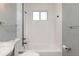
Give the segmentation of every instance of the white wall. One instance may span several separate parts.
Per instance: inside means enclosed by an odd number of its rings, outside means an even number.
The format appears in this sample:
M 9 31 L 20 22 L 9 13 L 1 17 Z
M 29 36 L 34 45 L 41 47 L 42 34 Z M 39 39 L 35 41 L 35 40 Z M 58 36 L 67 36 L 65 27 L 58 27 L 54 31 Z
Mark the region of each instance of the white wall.
M 25 4 L 25 12 L 26 10 L 27 14 L 25 14 L 26 19 L 25 17 L 25 37 L 26 37 L 28 41 L 26 42 L 29 43 L 25 46 L 28 47 L 25 49 L 36 49 L 34 50 L 40 52 L 44 52 L 49 51 L 47 52 L 52 51 L 50 52 L 54 51 L 53 52 L 61 51 L 62 41 L 62 36 L 61 38 L 62 32 L 62 28 L 61 30 L 62 26 L 62 21 L 61 23 L 62 19 L 62 9 L 60 8 L 62 8 L 61 4 L 31 4 L 27 3 L 29 4 Z M 31 15 L 33 10 L 39 10 L 37 11 L 41 10 L 39 11 L 44 10 L 46 10 L 52 15 L 48 16 L 48 21 L 32 21 L 32 15 Z M 57 15 L 59 15 L 59 18 L 56 18 Z M 32 44 L 33 41 L 34 44 Z M 30 42 L 30 46 L 29 44 Z
M 17 38 L 20 39 L 16 44 L 15 47 L 15 55 L 18 55 L 21 50 L 21 52 L 24 51 L 22 45 L 22 3 L 18 3 L 17 6 Z
M 2 22 L 2 24 L 0 26 L 0 41 L 5 41 L 12 40 L 16 38 L 16 31 L 17 27 L 16 22 L 17 18 L 16 14 L 17 10 L 16 12 L 17 8 L 16 10 L 16 4 L 14 3 L 8 3 L 10 4 L 7 3 L 2 4 L 4 5 L 3 8 L 3 10 L 0 9 L 0 22 Z M 1 5 L 0 7 L 1 9 Z
M 56 41 L 58 45 L 58 47 L 60 50 L 62 56 L 62 4 L 61 3 L 57 5 L 57 10 L 58 8 L 57 13 L 58 16 L 59 14 L 59 18 L 57 18 L 56 23 Z
M 53 54 L 51 51 L 45 52 L 46 53 L 40 52 L 41 55 L 45 54 L 44 55 L 48 55 L 49 54 L 49 55 L 55 55 L 56 54 L 56 55 L 61 55 L 61 46 L 62 46 L 62 41 L 61 41 L 62 39 L 61 39 L 61 35 L 62 33 L 61 32 L 62 30 L 61 30 L 61 27 L 62 27 L 61 20 L 63 20 L 61 19 L 62 15 L 61 12 L 62 12 L 61 4 L 57 5 L 57 8 L 58 10 L 56 10 L 57 11 L 57 15 L 60 15 L 60 17 L 57 19 L 57 21 L 56 21 L 57 23 L 56 23 L 56 28 L 58 29 L 56 30 L 57 31 L 56 33 L 58 34 L 56 34 L 56 44 L 57 44 L 57 50 L 58 52 L 55 51 Z M 23 48 L 22 48 L 22 36 L 21 35 L 22 35 L 22 4 L 17 4 L 17 25 L 18 27 L 17 27 L 17 38 L 20 38 L 21 40 L 16 44 L 16 47 L 15 47 L 15 55 L 18 55 L 18 53 L 19 51 L 23 51 Z M 25 30 L 26 30 L 26 26 L 29 26 L 27 25 L 25 26 Z M 28 24 L 28 22 L 24 22 Z M 25 32 L 25 36 L 26 36 L 26 32 Z M 28 31 L 28 29 L 27 30 Z M 26 46 L 27 47 L 27 45 Z M 28 7 L 29 8 L 29 7 Z M 27 9 L 27 8 L 26 8 Z M 27 32 L 28 33 L 28 32 Z M 28 38 L 28 37 L 27 37 Z M 27 48 L 28 49 L 28 48 Z M 51 52 L 51 53 L 50 53 Z M 56 52 L 56 53 L 55 52 Z M 41 53 L 42 53 L 42 54 Z M 46 54 L 47 53 L 47 54 Z M 54 54 L 55 53 L 55 54 Z
M 62 33 L 63 37 L 62 35 L 62 40 L 63 44 L 71 48 L 70 56 L 71 55 L 75 55 L 73 56 L 78 55 L 79 57 L 79 5 L 77 2 L 76 4 L 74 3 L 69 4 L 71 3 L 67 4 L 69 3 L 65 4 L 63 4 L 63 22 Z M 69 28 L 69 26 L 78 26 L 78 28 L 72 29 Z M 63 55 L 67 55 L 64 51 L 63 49 Z

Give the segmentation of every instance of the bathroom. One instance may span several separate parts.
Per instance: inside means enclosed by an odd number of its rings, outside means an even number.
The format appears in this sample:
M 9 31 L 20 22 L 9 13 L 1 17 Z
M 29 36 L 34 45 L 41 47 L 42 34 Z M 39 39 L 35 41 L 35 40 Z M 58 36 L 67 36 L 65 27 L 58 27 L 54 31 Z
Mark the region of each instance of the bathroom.
M 78 48 L 79 49 L 78 44 L 79 32 L 78 34 L 79 26 L 78 22 L 79 16 L 78 18 L 79 3 L 0 3 L 0 56 L 79 56 Z
M 61 4 L 55 3 L 56 4 L 50 3 L 35 3 L 37 4 L 31 3 L 16 3 L 18 4 L 14 3 L 2 3 L 4 4 L 0 4 L 0 21 L 1 29 L 3 30 L 0 30 L 1 34 L 0 32 L 0 41 L 1 47 L 0 45 L 1 51 L 4 49 L 5 51 L 3 52 L 0 52 L 1 53 L 0 55 L 3 55 L 8 56 L 6 55 L 18 56 L 22 55 L 26 56 L 30 55 L 41 56 L 50 56 L 61 55 L 62 53 L 62 47 L 61 49 L 62 45 L 61 34 L 62 34 L 61 27 L 62 24 L 60 23 L 61 21 L 62 13 L 61 8 Z M 52 25 L 54 26 L 51 26 Z

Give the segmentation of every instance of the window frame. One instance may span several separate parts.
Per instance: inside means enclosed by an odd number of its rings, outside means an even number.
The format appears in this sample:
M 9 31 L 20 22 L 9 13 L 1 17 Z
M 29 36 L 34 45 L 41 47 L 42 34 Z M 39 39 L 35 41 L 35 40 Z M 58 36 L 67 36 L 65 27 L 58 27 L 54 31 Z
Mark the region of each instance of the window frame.
M 48 21 L 48 11 L 32 11 L 32 21 Z M 33 17 L 33 12 L 39 12 L 39 20 L 34 20 Z M 41 17 L 41 12 L 47 12 L 47 19 L 46 20 L 42 20 Z

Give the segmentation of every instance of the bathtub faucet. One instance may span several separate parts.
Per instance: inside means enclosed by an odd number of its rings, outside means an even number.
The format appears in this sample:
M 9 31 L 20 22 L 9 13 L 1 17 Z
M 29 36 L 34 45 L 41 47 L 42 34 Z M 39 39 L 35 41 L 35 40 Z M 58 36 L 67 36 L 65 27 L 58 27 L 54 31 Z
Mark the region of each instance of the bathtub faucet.
M 25 42 L 26 38 L 22 38 L 22 45 L 25 49 L 25 46 L 23 45 L 27 44 L 26 40 Z

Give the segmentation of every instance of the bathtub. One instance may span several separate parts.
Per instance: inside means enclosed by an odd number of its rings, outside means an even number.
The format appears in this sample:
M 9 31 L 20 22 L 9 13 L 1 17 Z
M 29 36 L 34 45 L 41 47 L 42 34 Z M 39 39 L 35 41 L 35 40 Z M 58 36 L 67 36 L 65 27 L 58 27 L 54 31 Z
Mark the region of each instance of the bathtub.
M 44 51 L 38 50 L 40 51 L 36 50 L 29 50 L 25 49 L 27 50 L 21 54 L 18 55 L 21 56 L 62 56 L 62 51 L 48 51 L 42 50 Z M 22 52 L 22 51 L 21 50 L 21 52 Z
M 62 53 L 60 52 L 37 52 L 41 55 L 39 56 L 62 56 Z
M 56 51 L 48 50 L 42 50 L 44 51 L 38 50 L 40 51 L 35 51 L 38 52 L 40 56 L 62 56 L 62 51 L 60 50 Z
M 0 42 L 0 56 L 6 56 L 10 54 L 13 50 L 16 43 L 19 39 L 15 39 L 17 40 L 12 40 L 4 42 Z

